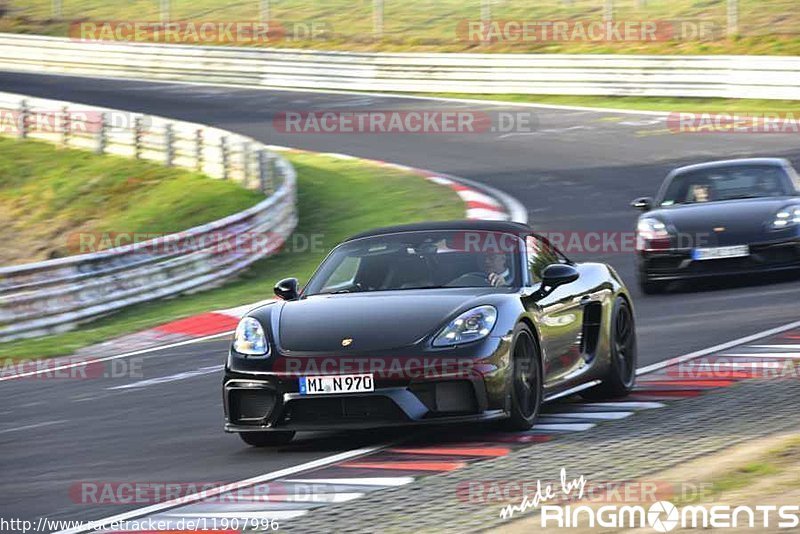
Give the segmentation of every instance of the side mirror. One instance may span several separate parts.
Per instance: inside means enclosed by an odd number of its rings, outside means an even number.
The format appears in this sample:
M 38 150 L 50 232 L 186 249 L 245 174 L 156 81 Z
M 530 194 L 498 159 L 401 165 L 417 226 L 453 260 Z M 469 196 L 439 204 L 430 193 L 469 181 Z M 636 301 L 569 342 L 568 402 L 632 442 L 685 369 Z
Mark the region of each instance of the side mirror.
M 643 212 L 650 211 L 653 207 L 653 199 L 650 197 L 642 197 L 633 201 L 631 204 L 632 207 Z
M 275 295 L 284 300 L 290 301 L 299 298 L 298 285 L 298 280 L 295 278 L 287 278 L 278 282 L 274 287 L 274 291 Z
M 542 271 L 542 288 L 546 287 L 550 290 L 562 285 L 568 284 L 575 281 L 579 278 L 579 272 L 573 265 L 565 264 L 551 264 Z

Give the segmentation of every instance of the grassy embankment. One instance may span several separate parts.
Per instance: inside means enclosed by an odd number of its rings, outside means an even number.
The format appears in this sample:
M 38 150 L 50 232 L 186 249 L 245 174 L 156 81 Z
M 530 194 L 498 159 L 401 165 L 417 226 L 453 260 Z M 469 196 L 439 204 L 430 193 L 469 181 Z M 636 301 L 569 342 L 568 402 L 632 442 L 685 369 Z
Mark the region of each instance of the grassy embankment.
M 0 357 L 31 358 L 68 354 L 81 347 L 197 313 L 255 302 L 272 296 L 272 287 L 278 279 L 294 274 L 304 282 L 331 247 L 348 236 L 371 227 L 433 219 L 463 218 L 464 205 L 453 192 L 409 173 L 380 167 L 356 160 L 344 160 L 308 153 L 289 154 L 298 172 L 300 223 L 296 232 L 297 240 L 278 255 L 258 262 L 234 281 L 210 291 L 134 306 L 61 335 L 0 344 Z M 45 236 L 54 250 L 74 228 L 135 231 L 173 231 L 231 213 L 257 201 L 258 197 L 233 185 L 186 172 L 113 157 L 101 157 L 82 152 L 57 149 L 44 144 L 0 139 L 0 212 L 23 218 L 16 222 L 12 242 L 18 230 L 29 232 L 23 239 L 28 245 Z M 305 246 L 313 240 L 317 247 Z

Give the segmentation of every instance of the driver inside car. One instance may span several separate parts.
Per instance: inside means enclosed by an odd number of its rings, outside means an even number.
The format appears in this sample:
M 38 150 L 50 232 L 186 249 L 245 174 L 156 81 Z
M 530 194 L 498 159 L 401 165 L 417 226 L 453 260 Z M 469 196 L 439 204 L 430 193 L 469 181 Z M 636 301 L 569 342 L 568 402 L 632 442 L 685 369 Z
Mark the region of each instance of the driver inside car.
M 472 261 L 476 263 L 479 269 L 478 271 L 465 272 L 449 282 L 445 286 L 452 287 L 511 287 L 514 283 L 514 277 L 509 266 L 505 254 L 499 253 L 489 253 L 480 255 Z
M 482 267 L 487 276 L 487 279 L 490 285 L 495 287 L 508 286 L 512 277 L 509 269 L 507 265 L 507 259 L 504 253 L 490 253 L 484 255 L 481 259 L 482 263 Z

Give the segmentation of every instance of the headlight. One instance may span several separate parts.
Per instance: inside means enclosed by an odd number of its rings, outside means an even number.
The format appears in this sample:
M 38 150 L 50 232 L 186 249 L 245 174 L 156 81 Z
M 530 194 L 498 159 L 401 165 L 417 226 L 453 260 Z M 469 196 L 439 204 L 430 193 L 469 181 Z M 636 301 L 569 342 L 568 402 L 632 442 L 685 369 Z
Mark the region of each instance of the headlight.
M 774 230 L 778 230 L 793 226 L 800 224 L 800 206 L 790 206 L 780 210 L 775 216 L 774 220 L 770 224 L 770 228 Z
M 259 321 L 251 317 L 246 317 L 241 320 L 236 328 L 233 345 L 233 349 L 238 353 L 250 355 L 266 355 L 269 351 L 269 346 L 262 326 Z
M 671 248 L 671 237 L 664 222 L 654 218 L 643 218 L 638 221 L 637 230 L 636 249 L 640 251 L 651 250 L 665 250 Z
M 450 346 L 475 341 L 488 336 L 496 322 L 497 316 L 497 310 L 492 306 L 486 305 L 471 309 L 461 314 L 447 325 L 435 338 L 433 342 L 433 347 Z

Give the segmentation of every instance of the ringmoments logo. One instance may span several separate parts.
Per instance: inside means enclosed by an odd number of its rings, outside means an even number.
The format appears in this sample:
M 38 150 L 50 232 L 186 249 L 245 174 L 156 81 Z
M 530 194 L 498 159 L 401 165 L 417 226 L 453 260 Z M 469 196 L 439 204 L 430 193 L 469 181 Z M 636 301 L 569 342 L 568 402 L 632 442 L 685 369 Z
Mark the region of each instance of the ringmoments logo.
M 541 527 L 574 528 L 649 528 L 660 533 L 670 532 L 676 529 L 725 529 L 729 528 L 752 529 L 757 533 L 766 529 L 796 529 L 800 524 L 800 506 L 794 505 L 777 506 L 773 505 L 738 506 L 722 505 L 703 506 L 699 505 L 686 506 L 679 508 L 669 501 L 659 501 L 647 507 L 637 505 L 627 506 L 610 505 L 593 508 L 589 506 L 563 506 L 545 505 L 541 506 L 540 523 Z
M 733 506 L 721 504 L 707 505 L 690 505 L 679 508 L 669 501 L 661 500 L 648 505 L 624 504 L 610 504 L 599 506 L 584 504 L 588 481 L 583 475 L 568 480 L 565 469 L 561 469 L 559 482 L 552 483 L 537 482 L 533 491 L 523 496 L 519 503 L 506 505 L 500 511 L 500 518 L 509 519 L 516 513 L 539 509 L 539 524 L 541 528 L 575 529 L 580 528 L 650 529 L 661 534 L 677 529 L 723 529 L 727 528 L 752 529 L 757 532 L 770 528 L 777 529 L 796 529 L 800 524 L 800 505 L 777 505 Z M 553 504 L 565 500 L 576 503 L 564 505 Z

